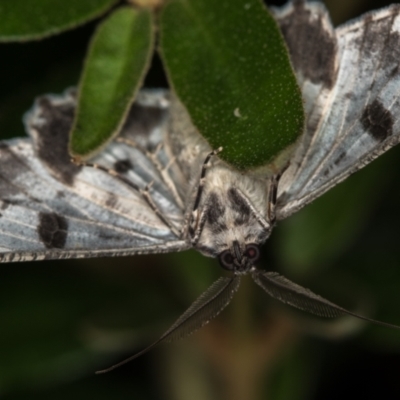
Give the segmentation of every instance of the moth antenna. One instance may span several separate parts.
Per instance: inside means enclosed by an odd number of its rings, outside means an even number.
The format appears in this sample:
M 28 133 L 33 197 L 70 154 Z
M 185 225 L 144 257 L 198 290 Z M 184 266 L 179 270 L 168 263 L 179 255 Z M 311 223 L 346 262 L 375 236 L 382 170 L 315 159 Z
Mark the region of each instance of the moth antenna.
M 196 300 L 192 304 L 176 321 L 159 339 L 144 349 L 130 357 L 106 369 L 97 371 L 96 374 L 100 374 L 109 372 L 133 360 L 146 353 L 158 344 L 164 341 L 171 341 L 185 338 L 208 323 L 212 319 L 216 317 L 230 302 L 234 294 L 238 289 L 240 282 L 240 276 L 235 276 L 230 278 L 222 277 L 215 282 Z
M 332 318 L 346 314 L 382 326 L 391 328 L 400 329 L 400 326 L 394 325 L 362 316 L 347 310 L 314 293 L 310 290 L 299 285 L 291 281 L 275 272 L 262 272 L 256 269 L 252 274 L 254 281 L 265 291 L 272 297 L 284 303 L 308 312 L 323 317 Z

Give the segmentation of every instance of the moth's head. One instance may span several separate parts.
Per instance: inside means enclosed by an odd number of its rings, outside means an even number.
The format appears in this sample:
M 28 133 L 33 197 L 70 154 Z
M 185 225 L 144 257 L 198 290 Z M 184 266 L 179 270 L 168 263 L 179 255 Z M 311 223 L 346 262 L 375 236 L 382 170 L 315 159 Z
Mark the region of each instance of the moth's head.
M 237 241 L 234 241 L 229 249 L 225 250 L 218 255 L 218 259 L 222 267 L 227 270 L 235 273 L 240 274 L 250 272 L 251 269 L 254 268 L 254 263 L 258 260 L 260 256 L 260 252 L 259 245 L 253 243 L 247 244 L 241 244 Z
M 246 197 L 237 190 L 233 188 L 229 188 L 226 192 L 211 192 L 208 196 L 204 212 L 205 220 L 198 241 L 194 247 L 205 255 L 218 258 L 222 267 L 230 271 L 237 273 L 247 273 L 258 259 L 260 254 L 259 246 L 269 237 L 272 227 L 254 208 Z

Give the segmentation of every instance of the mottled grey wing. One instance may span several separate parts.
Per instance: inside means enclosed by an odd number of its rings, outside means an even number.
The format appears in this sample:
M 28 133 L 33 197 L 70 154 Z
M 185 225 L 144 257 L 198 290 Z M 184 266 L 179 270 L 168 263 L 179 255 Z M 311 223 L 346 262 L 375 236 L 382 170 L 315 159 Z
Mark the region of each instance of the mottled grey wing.
M 334 30 L 324 7 L 316 3 L 307 3 L 297 0 L 274 12 L 288 45 L 293 65 L 304 97 L 307 116 L 305 133 L 301 138 L 290 164 L 281 179 L 278 191 L 277 218 L 284 219 L 365 165 L 400 141 L 400 71 L 399 67 L 400 53 L 400 5 L 394 5 L 376 12 L 368 13 L 356 20 Z
M 67 148 L 69 129 L 71 125 L 75 106 L 75 93 L 71 90 L 60 96 L 45 96 L 37 100 L 33 108 L 25 117 L 25 124 L 32 139 L 17 139 L 0 142 L 0 261 L 5 262 L 58 258 L 72 258 L 121 255 L 182 250 L 188 247 L 155 213 L 139 193 L 108 173 L 94 168 L 77 166 L 71 163 Z M 139 145 L 133 147 L 124 143 L 114 142 L 109 145 L 93 160 L 101 166 L 116 170 L 127 180 L 141 189 L 151 183 L 149 192 L 155 204 L 179 233 L 183 223 L 183 209 L 178 197 L 171 190 L 159 170 L 170 162 L 171 158 L 166 147 L 158 147 L 166 134 L 165 128 L 168 111 L 168 102 L 165 92 L 141 92 L 138 102 L 133 106 L 122 135 L 134 141 Z M 183 192 L 185 183 L 177 167 L 173 165 L 167 170 L 179 191 Z
M 231 278 L 221 277 L 215 282 L 197 299 L 192 304 L 159 339 L 146 348 L 125 360 L 105 370 L 97 371 L 97 373 L 103 373 L 108 372 L 131 361 L 144 354 L 163 341 L 171 341 L 185 338 L 208 323 L 212 319 L 216 317 L 231 301 L 235 292 L 238 290 L 240 283 L 240 276 L 235 276 Z
M 349 311 L 317 295 L 310 290 L 299 285 L 291 281 L 275 272 L 263 272 L 257 270 L 251 274 L 255 282 L 272 297 L 284 303 L 304 311 L 323 317 L 331 318 L 346 314 L 350 315 L 363 320 L 387 327 L 400 329 L 400 326 L 390 324 L 364 317 Z

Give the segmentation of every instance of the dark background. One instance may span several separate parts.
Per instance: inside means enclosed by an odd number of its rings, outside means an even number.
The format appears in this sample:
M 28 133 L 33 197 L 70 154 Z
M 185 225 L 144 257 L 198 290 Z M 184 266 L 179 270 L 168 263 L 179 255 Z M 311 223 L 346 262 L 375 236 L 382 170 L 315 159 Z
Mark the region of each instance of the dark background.
M 107 367 L 139 350 L 158 337 L 220 273 L 218 263 L 190 251 L 180 254 L 72 261 L 53 261 L 2 265 L 0 271 L 0 398 L 6 400 L 39 399 L 112 399 L 239 399 L 265 398 L 292 400 L 400 398 L 400 332 L 362 323 L 349 317 L 326 322 L 276 304 L 250 282 L 245 281 L 232 305 L 211 324 L 185 341 L 160 346 L 141 358 L 107 375 L 95 376 L 94 370 Z M 329 299 L 365 315 L 400 325 L 400 148 L 395 148 L 288 220 L 280 223 L 263 249 L 260 266 L 278 271 Z M 34 97 L 44 93 L 58 93 L 77 83 L 88 41 L 96 22 L 44 41 L 25 44 L 0 45 L 0 137 L 24 136 L 21 116 L 31 107 Z M 326 2 L 336 26 L 367 11 L 385 6 L 389 1 L 331 0 Z M 145 85 L 165 88 L 166 82 L 159 59 L 155 58 Z

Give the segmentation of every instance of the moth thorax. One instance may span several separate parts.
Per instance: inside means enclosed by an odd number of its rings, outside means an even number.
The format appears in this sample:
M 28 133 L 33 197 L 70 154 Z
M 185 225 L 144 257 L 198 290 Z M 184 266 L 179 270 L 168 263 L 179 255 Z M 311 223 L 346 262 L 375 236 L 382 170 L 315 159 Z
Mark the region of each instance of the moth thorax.
M 269 235 L 271 230 L 271 224 L 267 216 L 268 204 L 266 200 L 268 194 L 263 180 L 262 186 L 260 182 L 233 172 L 213 168 L 210 178 L 213 182 L 204 186 L 203 200 L 198 215 L 199 227 L 198 240 L 195 246 L 198 250 L 209 256 L 217 256 L 224 251 L 233 248 L 233 243 L 238 243 L 244 252 L 247 244 L 262 244 Z M 219 175 L 215 174 L 218 170 Z

